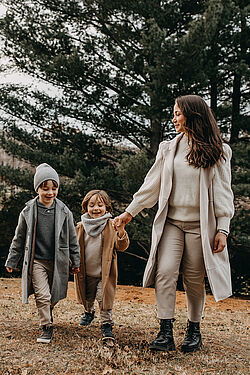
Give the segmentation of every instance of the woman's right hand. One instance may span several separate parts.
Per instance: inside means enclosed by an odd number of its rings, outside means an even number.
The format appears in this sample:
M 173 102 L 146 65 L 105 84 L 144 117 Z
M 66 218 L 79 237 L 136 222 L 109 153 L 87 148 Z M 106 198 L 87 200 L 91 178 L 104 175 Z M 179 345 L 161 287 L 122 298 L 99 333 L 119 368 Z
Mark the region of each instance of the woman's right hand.
M 10 273 L 12 273 L 13 269 L 8 267 L 6 267 L 6 270 Z
M 116 230 L 118 229 L 116 228 L 118 228 L 123 225 L 123 226 L 127 224 L 132 220 L 133 216 L 127 212 L 126 212 L 122 213 L 122 214 L 118 216 L 113 219 L 113 225 Z

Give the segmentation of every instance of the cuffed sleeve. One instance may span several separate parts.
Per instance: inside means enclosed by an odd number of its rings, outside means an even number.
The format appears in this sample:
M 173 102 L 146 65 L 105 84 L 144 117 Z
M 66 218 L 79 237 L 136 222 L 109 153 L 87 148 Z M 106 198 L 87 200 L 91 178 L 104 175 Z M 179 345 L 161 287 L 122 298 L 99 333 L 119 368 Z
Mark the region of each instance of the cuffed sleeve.
M 130 243 L 128 235 L 126 231 L 125 232 L 124 234 L 121 238 L 117 235 L 119 234 L 116 234 L 117 238 L 116 236 L 116 241 L 115 246 L 116 250 L 120 251 L 124 251 L 129 247 L 129 243 Z

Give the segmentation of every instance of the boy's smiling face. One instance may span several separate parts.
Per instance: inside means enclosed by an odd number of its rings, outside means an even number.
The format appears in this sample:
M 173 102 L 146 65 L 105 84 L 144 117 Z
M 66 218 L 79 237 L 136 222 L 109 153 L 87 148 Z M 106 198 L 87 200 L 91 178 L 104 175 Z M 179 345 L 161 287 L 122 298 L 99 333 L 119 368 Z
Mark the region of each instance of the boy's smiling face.
M 37 193 L 39 196 L 39 202 L 43 204 L 46 207 L 50 207 L 53 203 L 58 193 L 58 187 L 57 187 L 55 182 L 51 180 L 48 180 L 44 182 L 46 183 L 41 184 L 37 191 Z
M 87 206 L 87 212 L 92 219 L 100 217 L 106 214 L 107 210 L 106 209 L 106 205 L 102 199 L 96 194 L 89 199 Z

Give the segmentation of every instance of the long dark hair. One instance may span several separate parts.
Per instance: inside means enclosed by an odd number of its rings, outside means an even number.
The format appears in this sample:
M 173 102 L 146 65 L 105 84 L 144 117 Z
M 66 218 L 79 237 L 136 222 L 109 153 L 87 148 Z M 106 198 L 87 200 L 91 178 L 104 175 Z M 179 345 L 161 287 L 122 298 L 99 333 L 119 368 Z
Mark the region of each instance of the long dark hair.
M 184 127 L 186 135 L 187 133 L 190 150 L 186 157 L 189 164 L 197 168 L 201 167 L 206 168 L 213 166 L 223 155 L 222 139 L 220 133 L 217 123 L 213 115 L 211 110 L 204 100 L 199 95 L 187 95 L 183 96 L 179 96 L 176 100 L 176 103 L 185 117 L 186 117 L 186 121 Z

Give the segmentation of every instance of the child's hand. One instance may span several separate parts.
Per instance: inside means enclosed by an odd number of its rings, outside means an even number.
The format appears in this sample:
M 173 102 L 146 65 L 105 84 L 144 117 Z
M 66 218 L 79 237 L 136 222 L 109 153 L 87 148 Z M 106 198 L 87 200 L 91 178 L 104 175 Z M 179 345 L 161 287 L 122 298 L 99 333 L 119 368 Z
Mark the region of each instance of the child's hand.
M 118 234 L 118 235 L 120 238 L 124 236 L 125 234 L 125 229 L 124 231 L 125 224 L 121 223 L 123 224 L 121 224 L 118 226 L 119 225 L 115 225 L 113 224 L 114 231 L 115 230 Z
M 13 271 L 13 269 L 8 267 L 6 267 L 6 270 L 10 273 L 14 272 Z
M 124 226 L 129 223 L 132 219 L 133 218 L 132 215 L 127 212 L 125 212 L 120 215 L 114 218 L 112 222 L 113 226 L 116 231 L 119 231 L 119 227 L 120 228 L 124 229 Z
M 80 267 L 72 267 L 70 271 L 70 274 L 75 274 L 80 272 Z

